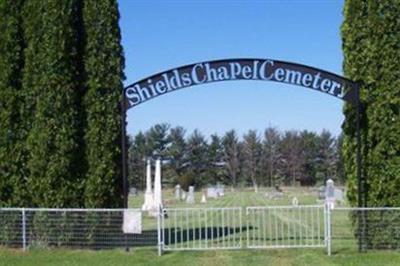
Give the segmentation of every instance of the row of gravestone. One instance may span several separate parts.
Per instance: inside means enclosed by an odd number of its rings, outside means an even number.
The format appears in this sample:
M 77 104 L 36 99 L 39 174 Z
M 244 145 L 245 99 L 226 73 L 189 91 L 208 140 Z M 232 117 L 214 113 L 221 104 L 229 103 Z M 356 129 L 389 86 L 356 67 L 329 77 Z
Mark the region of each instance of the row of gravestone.
M 323 186 L 319 187 L 318 192 L 318 197 L 317 201 L 321 203 L 322 202 L 326 203 L 327 204 L 332 208 L 337 204 L 343 204 L 344 202 L 344 194 L 345 194 L 343 190 L 335 187 L 334 184 L 333 180 L 329 179 L 327 182 L 326 186 Z M 280 186 L 276 186 L 274 191 L 269 192 L 265 192 L 264 196 L 269 199 L 272 200 L 283 199 L 285 196 L 283 190 L 278 187 Z M 297 197 L 293 197 L 292 200 L 292 205 L 296 207 L 299 203 Z
M 186 203 L 190 204 L 194 204 L 195 203 L 194 190 L 194 186 L 189 186 L 189 190 L 186 196 L 186 192 L 182 189 L 180 185 L 179 184 L 175 186 L 175 199 L 178 200 L 186 200 Z M 206 191 L 206 192 L 202 194 L 201 203 L 205 203 L 207 202 L 207 198 L 216 198 L 223 197 L 224 195 L 224 186 L 219 184 L 216 185 L 218 186 L 209 186 Z

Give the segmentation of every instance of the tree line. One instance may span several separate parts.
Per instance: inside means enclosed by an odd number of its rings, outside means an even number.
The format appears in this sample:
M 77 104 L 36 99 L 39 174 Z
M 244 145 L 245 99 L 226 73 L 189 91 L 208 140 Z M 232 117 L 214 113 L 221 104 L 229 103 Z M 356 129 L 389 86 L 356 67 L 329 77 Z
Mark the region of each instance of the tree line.
M 231 186 L 252 186 L 257 192 L 258 186 L 303 185 L 312 185 L 323 184 L 329 177 L 339 182 L 344 183 L 343 163 L 341 154 L 342 136 L 336 137 L 326 130 L 317 133 L 305 130 L 301 131 L 294 130 L 280 131 L 273 127 L 268 127 L 261 133 L 251 129 L 241 137 L 235 130 L 230 130 L 221 136 L 214 134 L 207 137 L 197 129 L 188 134 L 187 130 L 180 126 L 172 127 L 166 123 L 153 125 L 148 131 L 138 133 L 130 139 L 129 156 L 129 182 L 131 187 L 144 189 L 145 183 L 145 169 L 147 159 L 161 158 L 163 162 L 163 183 L 172 187 L 179 183 L 185 190 L 190 185 L 194 185 L 198 188 L 219 182 Z

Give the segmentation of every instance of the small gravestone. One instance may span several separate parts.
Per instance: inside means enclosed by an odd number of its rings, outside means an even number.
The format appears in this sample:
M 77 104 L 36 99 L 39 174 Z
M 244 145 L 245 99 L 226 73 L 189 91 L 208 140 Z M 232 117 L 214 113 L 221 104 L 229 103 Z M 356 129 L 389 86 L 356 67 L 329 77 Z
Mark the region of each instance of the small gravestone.
M 216 189 L 217 187 L 217 193 L 218 197 L 223 197 L 224 195 L 224 186 L 219 183 L 218 182 Z
M 207 190 L 207 197 L 210 198 L 217 198 L 218 196 L 217 189 L 214 187 L 208 187 Z
M 180 200 L 181 198 L 181 188 L 179 184 L 178 183 L 175 187 L 175 198 L 176 200 Z
M 329 208 L 333 209 L 335 205 L 335 190 L 334 183 L 332 179 L 329 179 L 326 183 L 326 189 L 325 202 Z
M 321 200 L 325 200 L 326 192 L 326 187 L 324 186 L 320 186 L 318 190 L 318 199 Z
M 344 194 L 343 190 L 336 188 L 335 187 L 334 194 L 335 202 L 341 204 L 343 204 L 344 200 Z
M 209 186 L 207 189 L 207 198 L 214 198 L 223 197 L 224 195 L 224 186 L 218 183 L 216 186 Z
M 292 206 L 293 206 L 297 207 L 299 203 L 297 197 L 293 197 L 292 200 Z
M 131 189 L 130 187 L 129 194 L 135 196 L 139 193 L 138 192 L 137 188 L 133 187 Z
M 186 203 L 190 204 L 194 204 L 195 203 L 194 196 L 194 186 L 189 186 L 189 190 L 188 195 L 186 199 Z
M 129 209 L 125 209 L 123 213 L 123 226 L 122 224 L 123 233 L 128 234 L 141 234 L 142 232 L 142 215 L 141 211 Z
M 205 193 L 202 194 L 201 203 L 206 203 L 207 202 Z
M 185 200 L 186 198 L 186 192 L 184 191 L 182 191 L 181 196 L 181 200 Z

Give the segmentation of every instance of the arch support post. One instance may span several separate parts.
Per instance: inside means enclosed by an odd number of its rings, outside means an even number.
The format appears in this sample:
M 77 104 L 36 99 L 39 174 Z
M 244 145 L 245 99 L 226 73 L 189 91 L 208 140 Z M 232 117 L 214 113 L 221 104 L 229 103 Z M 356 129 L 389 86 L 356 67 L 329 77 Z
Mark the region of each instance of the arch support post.
M 357 177 L 358 185 L 358 207 L 363 208 L 367 207 L 367 195 L 365 175 L 363 174 L 362 167 L 362 149 L 361 128 L 362 110 L 363 108 L 360 99 L 360 85 L 356 91 L 357 96 L 356 97 L 356 146 L 357 144 L 356 151 Z M 365 251 L 365 240 L 367 233 L 367 216 L 366 218 L 367 212 L 363 209 L 359 209 L 358 214 L 358 244 L 359 252 Z
M 126 103 L 125 88 L 122 93 L 121 110 L 121 152 L 122 166 L 121 164 L 122 172 L 122 179 L 123 201 L 123 208 L 126 209 L 128 208 L 128 192 L 127 171 L 127 153 L 126 136 L 127 138 L 126 131 L 126 111 L 127 113 Z M 129 252 L 129 248 L 127 238 L 127 234 L 124 234 L 125 250 L 125 251 Z

